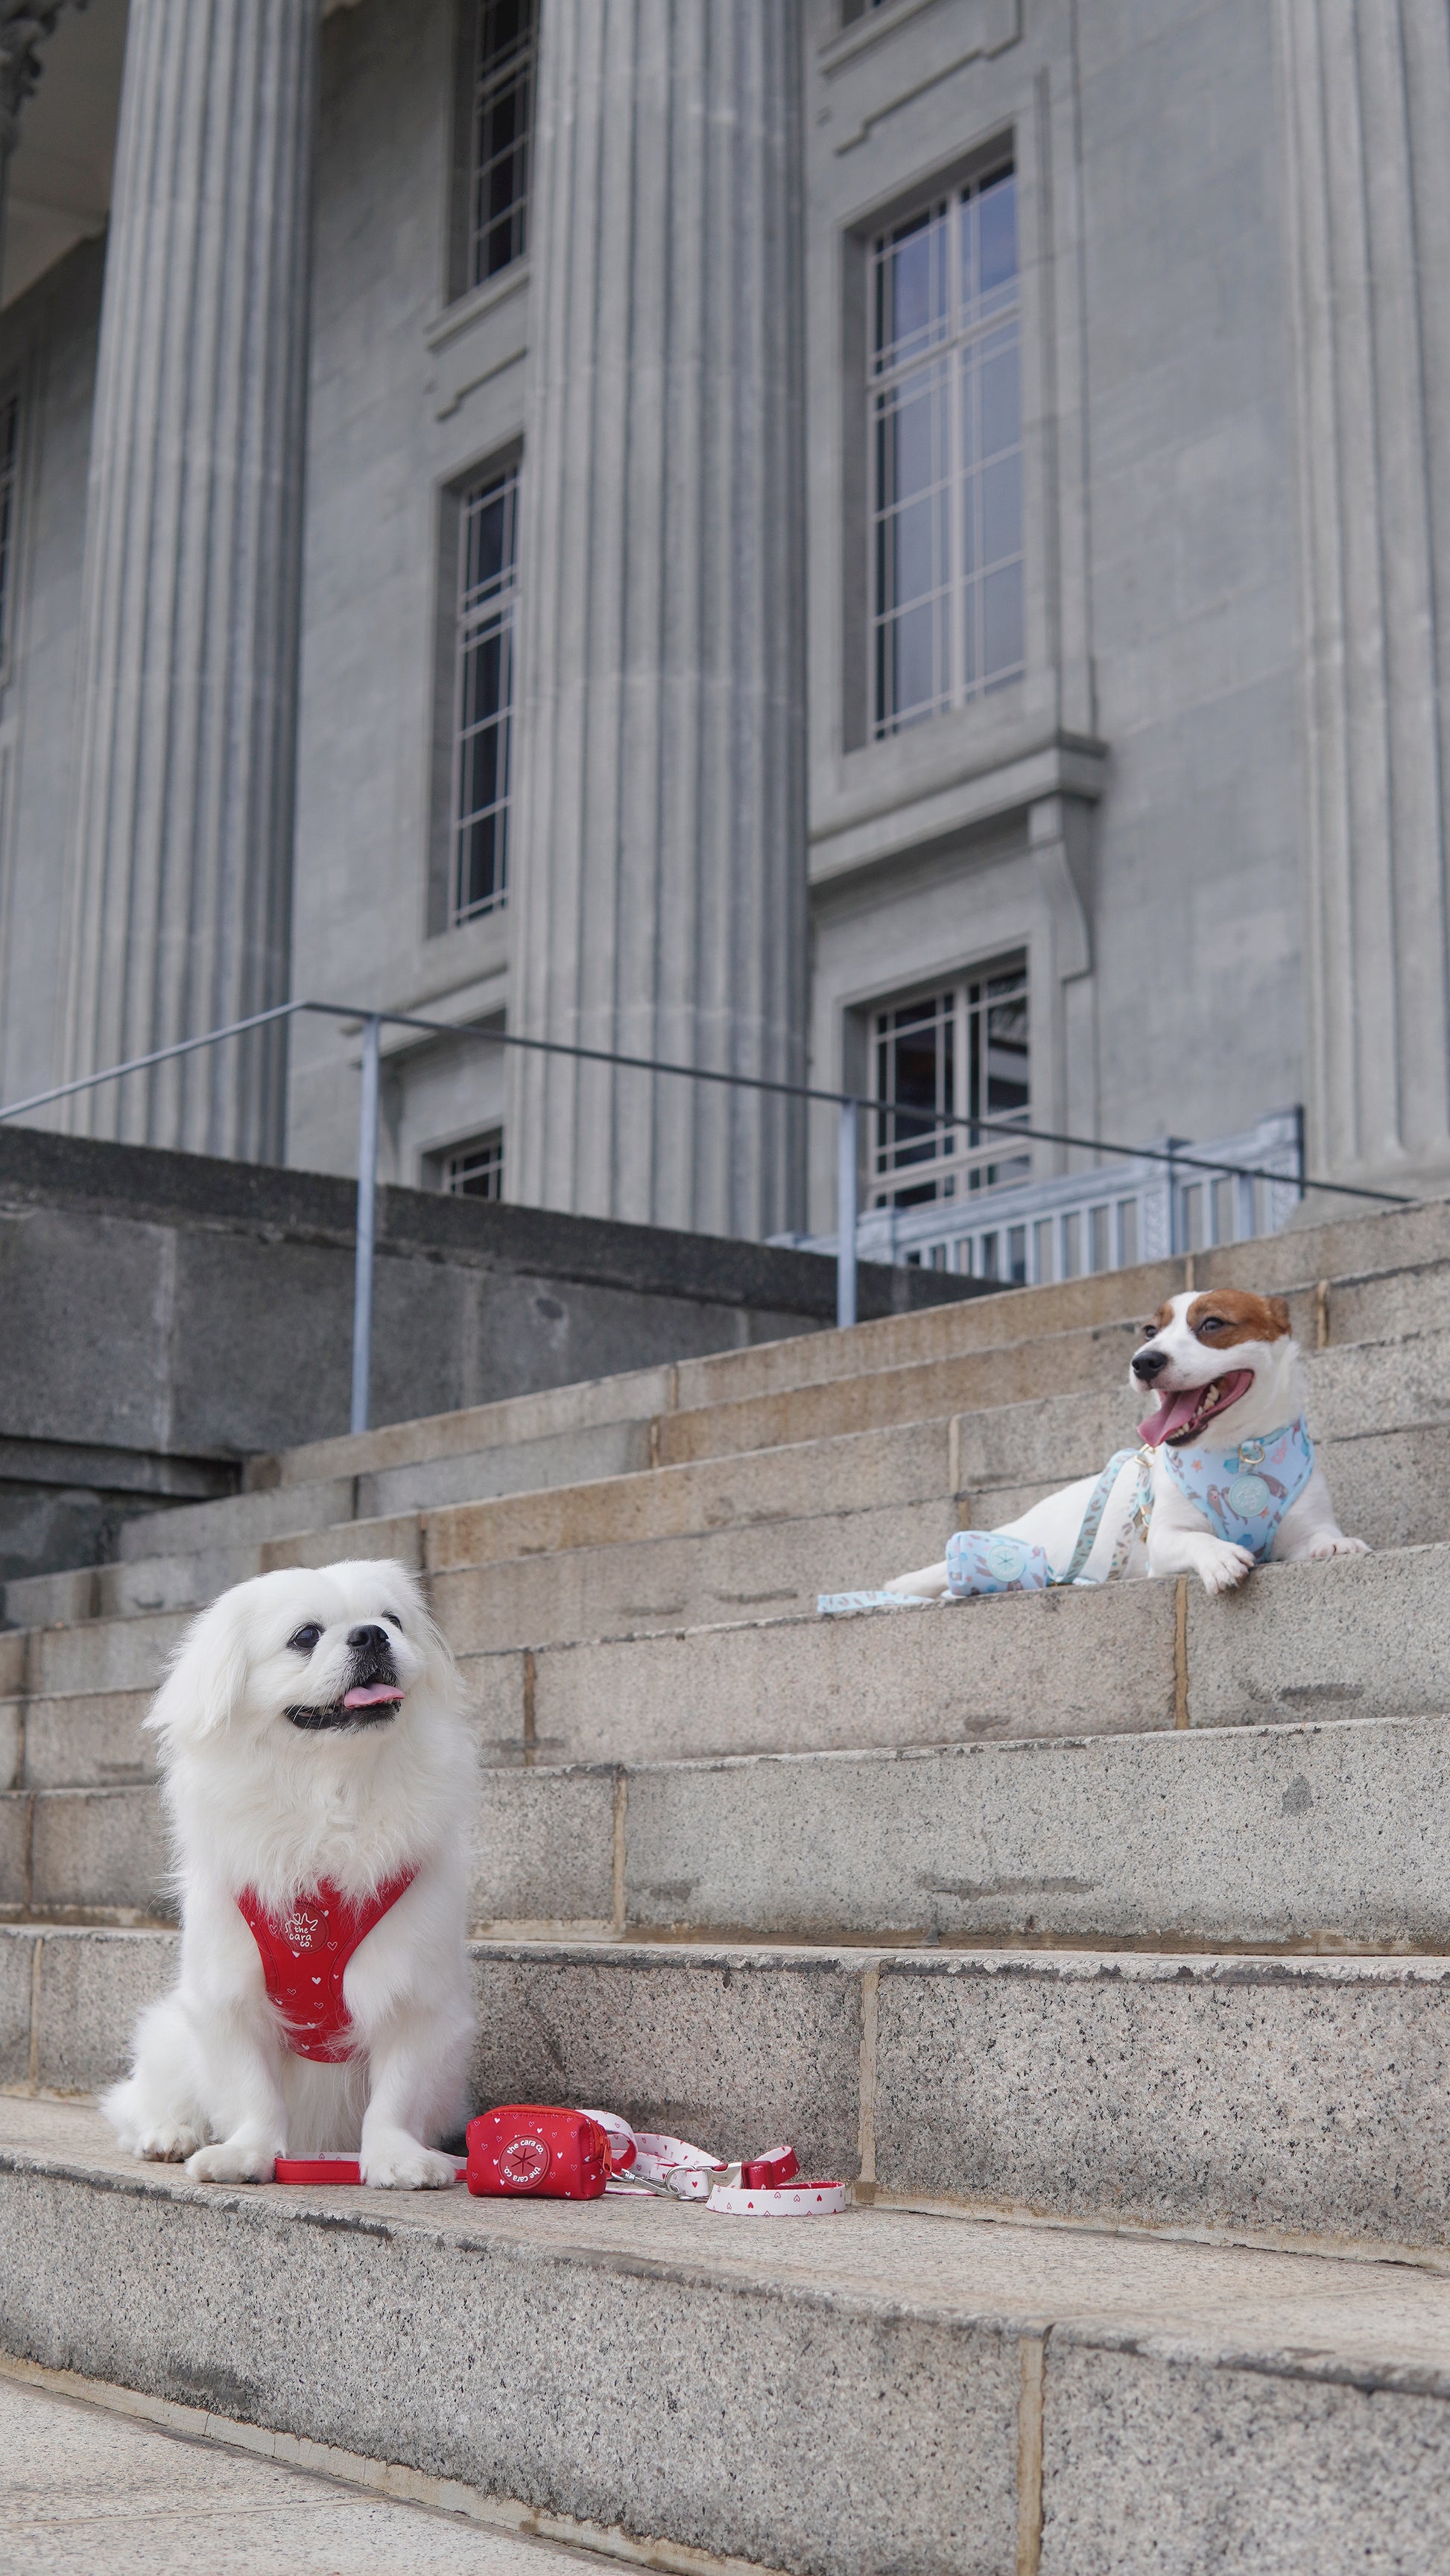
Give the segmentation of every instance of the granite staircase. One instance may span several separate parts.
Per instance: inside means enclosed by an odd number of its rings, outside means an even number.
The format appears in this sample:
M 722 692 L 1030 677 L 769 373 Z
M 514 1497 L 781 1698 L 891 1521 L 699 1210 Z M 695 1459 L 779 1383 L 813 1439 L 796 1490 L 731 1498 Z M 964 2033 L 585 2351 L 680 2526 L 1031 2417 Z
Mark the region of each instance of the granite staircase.
M 823 2576 L 1444 2567 L 1450 2531 L 1450 1207 L 1431 1206 L 594 1383 L 253 1461 L 240 1495 L 127 1522 L 116 1562 L 9 1585 L 0 1667 L 0 2368 L 529 2538 L 680 2570 L 743 2564 Z M 790 2134 L 809 2170 L 850 2175 L 857 2205 L 839 2220 L 767 2224 L 658 2203 L 544 2204 L 210 2188 L 118 2158 L 87 2099 L 117 2071 L 137 2008 L 171 1973 L 164 1845 L 142 1714 L 192 1608 L 243 1575 L 349 1555 L 393 1554 L 419 1569 L 463 1665 L 489 1779 L 476 1853 L 477 2096 L 599 2102 L 731 2152 Z M 1228 1600 L 1170 1582 L 818 1620 L 816 1592 L 872 1583 L 1096 1465 L 1132 1431 L 1125 1370 L 1141 1316 L 1178 1287 L 1222 1283 L 1288 1295 L 1339 1514 L 1374 1556 L 1261 1571 Z

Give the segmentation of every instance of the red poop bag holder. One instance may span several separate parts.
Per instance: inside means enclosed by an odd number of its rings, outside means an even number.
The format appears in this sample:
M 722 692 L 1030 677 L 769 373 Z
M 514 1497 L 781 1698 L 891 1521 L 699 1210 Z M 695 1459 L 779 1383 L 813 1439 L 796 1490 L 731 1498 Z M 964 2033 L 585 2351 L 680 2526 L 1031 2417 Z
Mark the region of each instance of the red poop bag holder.
M 475 2196 L 591 2198 L 612 2194 L 690 2199 L 724 2214 L 811 2215 L 838 2213 L 848 2205 L 845 2182 L 801 2179 L 794 2150 L 786 2144 L 734 2163 L 721 2162 L 689 2142 L 662 2133 L 636 2132 L 614 2113 L 514 2103 L 478 2115 L 468 2126 L 466 2181 Z M 356 2158 L 277 2159 L 274 2179 L 280 2183 L 359 2183 L 361 2170 Z

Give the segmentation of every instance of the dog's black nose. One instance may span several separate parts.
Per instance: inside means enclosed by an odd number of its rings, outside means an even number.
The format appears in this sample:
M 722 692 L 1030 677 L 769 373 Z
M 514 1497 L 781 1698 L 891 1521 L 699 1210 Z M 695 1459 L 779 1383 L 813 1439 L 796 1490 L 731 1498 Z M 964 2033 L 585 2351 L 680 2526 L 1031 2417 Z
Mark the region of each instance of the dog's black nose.
M 359 1652 L 376 1654 L 387 1650 L 390 1643 L 387 1631 L 381 1625 L 358 1625 L 348 1632 L 348 1645 Z
M 1168 1355 L 1149 1346 L 1135 1355 L 1132 1364 L 1134 1374 L 1139 1378 L 1151 1383 L 1167 1364 Z

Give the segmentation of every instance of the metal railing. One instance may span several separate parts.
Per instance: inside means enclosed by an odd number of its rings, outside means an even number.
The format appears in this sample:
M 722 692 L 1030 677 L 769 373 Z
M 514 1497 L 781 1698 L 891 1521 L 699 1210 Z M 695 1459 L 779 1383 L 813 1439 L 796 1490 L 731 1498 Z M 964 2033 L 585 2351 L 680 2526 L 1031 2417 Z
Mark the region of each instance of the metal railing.
M 459 1024 L 364 1006 L 299 999 L 0 1106 L 0 1122 L 18 1119 L 46 1106 L 303 1014 L 333 1018 L 362 1036 L 350 1424 L 354 1433 L 369 1428 L 382 1033 L 384 1026 L 407 1028 L 442 1038 L 506 1047 L 834 1106 L 838 1113 L 838 1231 L 835 1240 L 838 1327 L 855 1325 L 858 1303 L 860 1116 L 880 1105 L 859 1095 L 532 1037 L 471 1023 Z M 938 1122 L 1123 1160 L 1244 1181 L 1281 1181 L 1279 1172 L 1176 1146 L 1127 1146 L 973 1114 Z M 1406 1194 L 1308 1178 L 1300 1172 L 1296 1195 L 1316 1191 L 1389 1205 L 1414 1205 Z
M 916 1265 L 1010 1285 L 1037 1285 L 1275 1233 L 1287 1223 L 1303 1193 L 1303 1121 L 1298 1109 L 1271 1114 L 1243 1133 L 1195 1145 L 1166 1136 L 1121 1164 L 971 1189 L 902 1205 L 884 1202 L 857 1214 L 856 1255 L 860 1261 Z M 834 1234 L 784 1234 L 773 1241 L 835 1257 L 839 1238 Z M 1190 1176 L 1173 1158 L 1182 1153 L 1219 1166 L 1217 1173 Z

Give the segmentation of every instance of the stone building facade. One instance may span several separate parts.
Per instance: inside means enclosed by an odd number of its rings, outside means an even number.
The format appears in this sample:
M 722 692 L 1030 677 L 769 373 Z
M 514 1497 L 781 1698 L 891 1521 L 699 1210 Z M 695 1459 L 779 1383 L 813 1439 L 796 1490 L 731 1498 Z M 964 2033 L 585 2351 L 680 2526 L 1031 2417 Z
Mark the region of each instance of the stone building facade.
M 1052 1171 L 1054 1153 L 941 1124 L 980 1111 L 1106 1137 L 1219 1136 L 1302 1102 L 1312 1169 L 1401 1189 L 1450 1183 L 1450 961 L 1445 858 L 1450 671 L 1450 20 L 1437 0 L 279 0 L 93 0 L 0 15 L 10 146 L 0 369 L 0 1091 L 8 1101 L 300 993 L 876 1097 L 861 1180 L 867 1205 Z M 756 1237 L 833 1221 L 835 1119 L 781 1099 L 394 1029 L 385 1040 L 384 1176 L 570 1210 Z M 357 1036 L 306 1020 L 47 1112 L 85 1131 L 347 1172 L 355 1154 Z

